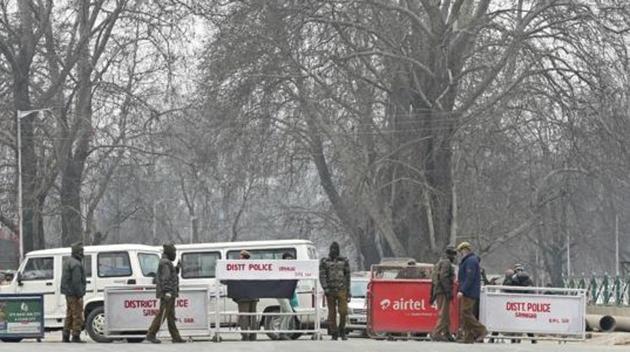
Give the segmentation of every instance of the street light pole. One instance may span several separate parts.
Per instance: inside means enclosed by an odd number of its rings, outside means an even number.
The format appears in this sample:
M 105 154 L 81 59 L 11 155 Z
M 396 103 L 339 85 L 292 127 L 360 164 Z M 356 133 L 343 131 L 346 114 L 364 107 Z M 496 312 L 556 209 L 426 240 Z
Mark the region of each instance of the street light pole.
M 21 119 L 33 113 L 36 113 L 42 111 L 50 111 L 50 108 L 42 108 L 44 109 L 25 110 L 27 111 L 17 110 L 16 117 L 16 130 L 17 136 L 16 140 L 17 144 L 18 182 L 18 224 L 19 246 L 19 258 L 20 264 L 23 260 L 24 256 L 23 222 L 23 192 L 22 169 L 21 132 Z
M 24 256 L 23 226 L 23 204 L 22 173 L 21 138 L 21 117 L 27 115 L 21 115 L 25 112 L 18 110 L 16 115 L 17 131 L 17 152 L 18 174 L 18 224 L 19 246 L 19 263 L 22 263 Z

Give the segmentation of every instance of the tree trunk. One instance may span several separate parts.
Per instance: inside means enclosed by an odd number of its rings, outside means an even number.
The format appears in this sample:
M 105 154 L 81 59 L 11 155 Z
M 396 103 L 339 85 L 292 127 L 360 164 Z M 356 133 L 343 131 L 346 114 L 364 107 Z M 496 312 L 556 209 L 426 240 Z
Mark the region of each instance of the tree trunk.
M 78 162 L 74 158 L 70 157 L 62 176 L 62 182 L 60 196 L 62 209 L 61 213 L 62 221 L 62 246 L 69 246 L 76 242 L 82 241 L 83 236 L 81 210 L 81 201 L 80 197 L 82 173 L 82 169 Z
M 381 254 L 378 249 L 377 243 L 374 242 L 378 239 L 375 235 L 375 231 L 374 226 L 369 223 L 374 222 L 368 218 L 364 235 L 360 237 L 360 247 L 358 248 L 363 258 L 363 266 L 362 266 L 364 270 L 370 270 L 371 266 L 372 265 L 380 263 L 382 258 Z
M 36 112 L 24 117 L 20 120 L 21 136 L 21 146 L 20 150 L 22 161 L 21 171 L 23 188 L 23 211 L 22 215 L 23 231 L 22 235 L 25 253 L 32 250 L 40 248 L 40 241 L 35 241 L 35 233 L 36 225 L 34 220 L 37 209 L 36 189 L 37 171 L 37 163 L 33 135 L 33 122 Z M 9 52 L 4 52 L 11 63 L 13 75 L 13 94 L 15 110 L 32 110 L 30 97 L 29 80 L 31 65 L 34 53 L 35 40 L 33 29 L 34 25 L 33 15 L 28 1 L 18 1 L 18 11 L 20 26 L 18 51 L 15 56 L 11 57 Z
M 80 42 L 82 46 L 79 50 L 79 58 L 77 63 L 78 81 L 75 119 L 77 126 L 78 140 L 74 151 L 69 148 L 67 161 L 62 174 L 62 182 L 60 195 L 62 208 L 62 245 L 67 246 L 83 239 L 81 196 L 82 180 L 86 161 L 89 154 L 89 147 L 92 135 L 92 117 L 91 102 L 92 88 L 91 75 L 92 71 L 89 44 L 89 39 L 91 32 L 89 21 L 90 14 L 89 12 L 90 6 L 89 2 L 82 2 L 79 8 L 80 13 L 79 20 Z

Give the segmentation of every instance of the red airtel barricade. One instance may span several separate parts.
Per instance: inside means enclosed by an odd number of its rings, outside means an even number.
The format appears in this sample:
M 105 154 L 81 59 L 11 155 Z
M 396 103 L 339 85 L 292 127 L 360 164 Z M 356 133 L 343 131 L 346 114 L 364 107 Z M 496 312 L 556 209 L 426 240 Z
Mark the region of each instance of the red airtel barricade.
M 431 279 L 413 279 L 379 278 L 373 275 L 368 287 L 368 315 L 368 331 L 371 337 L 383 337 L 383 334 L 429 334 L 434 328 L 438 319 L 438 311 L 436 306 L 430 304 L 431 288 Z M 450 329 L 453 334 L 457 332 L 459 325 L 459 309 L 458 300 L 454 298 L 451 302 L 450 311 Z M 458 288 L 454 287 L 453 297 L 455 297 Z

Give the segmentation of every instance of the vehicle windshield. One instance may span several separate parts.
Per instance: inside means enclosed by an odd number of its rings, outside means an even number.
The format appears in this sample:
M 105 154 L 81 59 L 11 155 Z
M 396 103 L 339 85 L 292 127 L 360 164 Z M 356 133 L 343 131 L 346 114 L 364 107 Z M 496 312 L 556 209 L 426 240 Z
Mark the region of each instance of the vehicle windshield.
M 365 280 L 358 280 L 356 281 L 351 281 L 351 289 L 350 287 L 351 294 L 353 298 L 364 298 L 366 297 L 368 284 L 369 281 Z

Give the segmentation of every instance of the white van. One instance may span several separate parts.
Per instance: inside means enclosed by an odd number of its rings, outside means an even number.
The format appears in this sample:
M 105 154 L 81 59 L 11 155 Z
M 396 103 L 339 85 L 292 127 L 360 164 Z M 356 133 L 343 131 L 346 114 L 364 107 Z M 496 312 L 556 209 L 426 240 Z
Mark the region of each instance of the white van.
M 311 241 L 305 240 L 271 240 L 266 241 L 232 242 L 176 245 L 180 269 L 180 287 L 187 285 L 195 286 L 204 285 L 212 285 L 216 283 L 215 277 L 216 261 L 220 259 L 239 259 L 241 249 L 251 253 L 251 259 L 282 259 L 283 253 L 290 253 L 298 260 L 318 260 L 317 250 Z M 313 281 L 309 280 L 299 281 L 296 291 L 300 305 L 295 312 L 314 310 L 314 292 Z M 280 308 L 276 299 L 261 299 L 256 309 L 261 312 L 279 312 Z M 279 319 L 268 318 L 259 323 L 266 330 L 277 330 L 279 325 Z M 226 312 L 237 312 L 237 306 L 232 300 L 226 299 L 222 308 Z M 310 328 L 314 323 L 313 319 L 297 322 L 302 326 Z M 277 339 L 277 333 L 267 333 L 270 338 Z M 293 338 L 298 338 L 300 334 L 294 334 Z M 222 321 L 223 325 L 231 322 Z
M 112 342 L 103 336 L 104 326 L 103 294 L 105 286 L 120 285 L 152 285 L 161 255 L 161 250 L 151 246 L 131 244 L 114 245 L 88 246 L 84 248 L 84 267 L 87 278 L 86 293 L 84 297 L 85 317 L 86 330 L 93 340 L 99 342 Z M 58 330 L 63 328 L 66 307 L 65 296 L 61 294 L 60 287 L 63 261 L 71 255 L 71 248 L 58 248 L 30 252 L 26 255 L 10 285 L 0 286 L 0 293 L 44 293 L 44 314 L 46 330 Z

